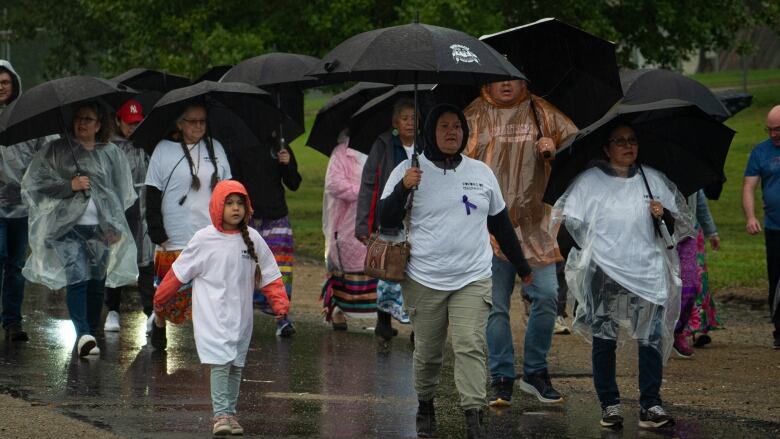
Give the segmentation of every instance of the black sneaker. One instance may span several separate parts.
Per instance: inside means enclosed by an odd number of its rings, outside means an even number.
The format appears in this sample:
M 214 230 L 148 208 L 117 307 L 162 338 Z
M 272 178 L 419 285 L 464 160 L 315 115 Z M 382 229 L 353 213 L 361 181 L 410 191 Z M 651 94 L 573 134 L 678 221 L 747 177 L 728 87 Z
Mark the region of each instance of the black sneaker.
M 427 438 L 434 438 L 438 437 L 437 427 L 435 415 L 434 401 L 432 400 L 426 401 L 418 400 L 418 410 L 416 416 L 416 431 L 418 437 Z
M 520 383 L 520 389 L 527 393 L 536 396 L 539 401 L 543 403 L 559 403 L 563 402 L 563 398 L 559 392 L 553 388 L 549 375 L 546 369 L 541 372 L 535 374 L 531 374 L 523 377 Z
M 602 414 L 600 424 L 602 427 L 613 428 L 618 428 L 622 427 L 623 422 L 623 418 L 621 414 L 621 407 L 619 403 L 614 405 L 608 406 L 602 409 Z
M 493 389 L 493 394 L 489 400 L 488 405 L 492 407 L 507 407 L 511 406 L 511 402 L 514 384 L 514 379 L 505 377 L 501 377 L 493 381 L 492 385 Z
M 774 337 L 773 349 L 780 349 L 780 337 Z M 26 337 L 26 334 L 25 335 Z
M 11 325 L 5 329 L 5 336 L 6 340 L 15 341 L 29 341 L 29 337 L 27 333 L 22 329 L 21 323 L 16 323 Z
M 167 348 L 166 326 L 160 327 L 155 323 L 153 321 L 152 325 L 152 329 L 150 337 L 150 341 L 155 350 L 163 351 Z
M 694 337 L 694 342 L 693 346 L 699 348 L 707 345 L 711 343 L 712 340 L 710 336 L 706 334 L 702 334 Z
M 672 426 L 676 423 L 673 418 L 667 414 L 661 405 L 655 405 L 648 409 L 640 408 L 640 414 L 639 427 L 644 428 L 658 428 L 666 426 Z

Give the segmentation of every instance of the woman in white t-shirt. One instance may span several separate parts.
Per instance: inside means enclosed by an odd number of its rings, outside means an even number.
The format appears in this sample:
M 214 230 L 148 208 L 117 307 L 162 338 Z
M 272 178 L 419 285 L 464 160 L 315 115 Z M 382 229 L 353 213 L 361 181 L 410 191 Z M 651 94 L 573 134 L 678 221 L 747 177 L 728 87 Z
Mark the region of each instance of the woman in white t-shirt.
M 526 284 L 531 281 L 531 272 L 512 227 L 497 180 L 488 165 L 461 155 L 468 137 L 468 127 L 464 116 L 457 107 L 445 104 L 434 107 L 428 115 L 424 130 L 424 155 L 419 157 L 419 167 L 411 167 L 412 160 L 405 160 L 394 169 L 387 181 L 379 207 L 382 228 L 399 228 L 404 221 L 406 200 L 412 196 L 411 208 L 407 222 L 411 255 L 406 271 L 407 278 L 401 282 L 404 304 L 412 322 L 415 335 L 414 370 L 414 384 L 418 399 L 416 427 L 420 437 L 437 437 L 433 398 L 440 378 L 443 354 L 448 328 L 452 331 L 452 343 L 455 356 L 455 381 L 466 420 L 469 437 L 485 437 L 483 418 L 486 405 L 486 326 L 491 303 L 491 267 L 493 254 L 488 233 L 495 236 L 502 250 Z
M 156 146 L 150 160 L 146 177 L 147 197 L 147 210 L 146 215 L 150 239 L 156 244 L 154 260 L 155 285 L 158 285 L 195 232 L 211 223 L 209 216 L 208 206 L 212 191 L 219 181 L 231 178 L 231 171 L 224 149 L 219 142 L 207 134 L 207 109 L 202 104 L 191 104 L 184 109 L 176 122 L 177 131 L 174 135 L 176 140 L 161 140 Z M 172 313 L 164 315 L 157 313 L 151 333 L 151 343 L 155 349 L 164 350 L 167 344 L 165 328 L 165 319 L 175 323 L 182 323 L 190 317 L 189 289 L 182 292 L 177 306 L 169 309 Z
M 674 325 L 679 315 L 681 286 L 677 253 L 667 248 L 654 226 L 654 220 L 663 219 L 670 234 L 675 232 L 679 240 L 691 224 L 684 200 L 672 182 L 657 170 L 636 164 L 639 142 L 633 129 L 625 123 L 607 127 L 604 150 L 607 160 L 597 160 L 591 168 L 583 172 L 556 203 L 553 213 L 554 227 L 563 222 L 577 245 L 569 254 L 566 266 L 567 285 L 578 303 L 573 328 L 592 342 L 594 384 L 602 407 L 601 426 L 618 428 L 623 422 L 620 406 L 620 397 L 615 376 L 615 354 L 619 329 L 623 326 L 638 343 L 640 402 L 639 426 L 645 428 L 655 428 L 673 424 L 674 420 L 663 410 L 660 394 L 664 361 L 672 348 Z
M 258 232 L 246 226 L 253 210 L 247 192 L 240 182 L 229 180 L 218 183 L 210 200 L 209 211 L 212 223 L 196 232 L 174 263 L 158 288 L 155 298 L 155 309 L 163 311 L 175 298 L 185 284 L 192 282 L 192 316 L 196 346 L 201 363 L 210 365 L 211 371 L 210 379 L 214 418 L 213 435 L 242 435 L 243 431 L 235 416 L 242 369 L 245 363 L 253 327 L 253 292 L 256 285 L 266 297 L 277 319 L 285 319 L 289 309 L 289 303 L 279 269 L 269 248 Z
M 94 337 L 98 331 L 106 285 L 117 287 L 135 282 L 138 275 L 136 260 L 136 247 L 124 213 L 137 199 L 127 158 L 118 147 L 107 141 L 111 134 L 111 122 L 103 108 L 95 102 L 84 104 L 77 108 L 70 128 L 64 136 L 45 145 L 35 156 L 22 181 L 22 194 L 29 209 L 29 243 L 31 252 L 23 270 L 23 276 L 32 282 L 44 284 L 53 291 L 65 287 L 68 310 L 77 333 L 77 351 L 80 356 L 96 355 L 100 352 Z

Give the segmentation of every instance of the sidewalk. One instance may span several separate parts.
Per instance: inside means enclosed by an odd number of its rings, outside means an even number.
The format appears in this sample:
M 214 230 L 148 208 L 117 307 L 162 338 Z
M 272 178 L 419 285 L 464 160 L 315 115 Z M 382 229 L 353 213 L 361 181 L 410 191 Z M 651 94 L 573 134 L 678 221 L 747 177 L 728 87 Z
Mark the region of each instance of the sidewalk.
M 15 398 L 7 394 L 0 394 L 0 411 L 3 415 L 0 421 L 0 437 L 7 438 L 24 438 L 91 439 L 112 439 L 121 437 L 106 431 L 56 412 L 46 405 L 39 405 Z

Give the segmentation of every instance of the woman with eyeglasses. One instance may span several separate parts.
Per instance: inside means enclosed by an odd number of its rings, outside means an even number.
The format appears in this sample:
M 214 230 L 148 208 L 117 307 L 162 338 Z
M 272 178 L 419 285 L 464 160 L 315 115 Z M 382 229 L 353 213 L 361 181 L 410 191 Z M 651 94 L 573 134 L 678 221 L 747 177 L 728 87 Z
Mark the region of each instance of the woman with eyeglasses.
M 680 312 L 680 269 L 677 251 L 668 250 L 653 222 L 663 219 L 670 235 L 684 236 L 692 224 L 683 198 L 672 182 L 657 170 L 637 164 L 639 142 L 633 128 L 625 124 L 617 124 L 608 128 L 603 150 L 607 160 L 598 160 L 577 178 L 558 201 L 553 210 L 553 227 L 558 227 L 562 221 L 577 245 L 568 256 L 566 268 L 567 285 L 578 303 L 573 328 L 592 342 L 592 364 L 595 388 L 602 408 L 601 426 L 618 429 L 623 423 L 619 392 L 616 380 L 616 352 L 618 333 L 622 327 L 638 344 L 640 404 L 639 427 L 656 428 L 674 424 L 674 420 L 663 408 L 660 393 L 664 365 L 673 345 L 675 324 Z
M 95 336 L 98 329 L 106 285 L 116 287 L 134 283 L 138 275 L 135 243 L 125 217 L 125 211 L 132 206 L 137 196 L 133 186 L 130 167 L 122 151 L 108 140 L 111 135 L 111 124 L 106 112 L 96 103 L 86 103 L 77 108 L 67 133 L 61 138 L 46 144 L 34 158 L 22 181 L 22 194 L 29 208 L 29 233 L 31 253 L 23 270 L 24 276 L 32 282 L 41 283 L 54 290 L 65 287 L 67 307 L 77 335 L 76 349 L 79 356 L 96 355 L 100 353 Z
M 207 109 L 203 104 L 192 104 L 185 107 L 175 124 L 176 130 L 170 138 L 162 140 L 157 144 L 150 159 L 146 177 L 146 216 L 150 238 L 156 245 L 154 260 L 155 287 L 157 286 L 196 231 L 211 224 L 208 207 L 212 191 L 219 181 L 231 178 L 230 166 L 222 145 L 208 134 Z M 155 307 L 155 320 L 151 330 L 151 345 L 158 350 L 164 350 L 167 345 L 165 319 L 175 323 L 182 323 L 191 317 L 191 284 L 179 292 L 176 303 L 167 304 L 163 307 Z

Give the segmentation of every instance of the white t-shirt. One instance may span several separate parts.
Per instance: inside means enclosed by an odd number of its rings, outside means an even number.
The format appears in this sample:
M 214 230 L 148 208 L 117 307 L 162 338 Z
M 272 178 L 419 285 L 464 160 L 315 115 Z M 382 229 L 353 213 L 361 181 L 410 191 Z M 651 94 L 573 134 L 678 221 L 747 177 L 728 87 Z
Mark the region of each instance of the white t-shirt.
M 196 233 L 172 266 L 175 275 L 180 282 L 192 282 L 192 307 L 194 334 L 197 350 L 201 363 L 223 365 L 231 362 L 238 367 L 243 367 L 252 333 L 253 323 L 253 298 L 255 265 L 240 234 L 227 234 L 218 231 L 212 224 Z M 253 242 L 261 269 L 263 287 L 282 276 L 271 251 L 257 231 L 249 227 L 249 235 Z
M 593 261 L 611 278 L 630 291 L 653 303 L 664 304 L 667 294 L 667 280 L 664 270 L 664 256 L 656 241 L 655 231 L 649 209 L 649 197 L 640 173 L 628 178 L 609 176 L 596 167 L 584 172 L 572 189 L 565 203 L 563 216 L 583 221 L 589 229 L 588 242 L 579 244 L 591 247 Z M 658 176 L 658 172 L 648 167 L 643 167 L 654 197 L 662 203 L 665 208 L 673 212 L 677 211 L 674 195 Z
M 419 161 L 423 174 L 411 208 L 410 232 L 411 254 L 406 273 L 414 280 L 430 288 L 448 291 L 457 290 L 472 282 L 491 277 L 492 252 L 487 227 L 487 215 L 497 215 L 505 206 L 499 185 L 492 171 L 482 162 L 465 157 L 458 166 L 445 172 L 420 154 Z M 389 176 L 382 197 L 388 197 L 411 164 L 409 159 L 398 165 Z M 469 203 L 468 210 L 464 195 Z
M 403 147 L 406 153 L 407 157 L 407 159 L 411 159 L 412 155 L 414 151 L 414 144 L 408 146 L 407 145 L 403 145 Z
M 94 199 L 90 196 L 87 206 L 84 212 L 79 218 L 76 225 L 95 225 L 99 224 L 98 211 Z
M 183 153 L 180 143 L 164 140 L 157 144 L 151 158 L 147 172 L 145 184 L 157 188 L 163 192 L 162 213 L 165 230 L 169 240 L 166 250 L 178 250 L 184 247 L 196 231 L 211 224 L 208 207 L 211 195 L 210 183 L 214 168 L 209 158 L 205 142 L 201 140 L 197 145 L 191 145 L 191 156 L 201 183 L 200 189 L 196 191 L 190 188 L 192 181 L 188 162 Z M 227 158 L 222 145 L 214 138 L 213 144 L 219 180 L 231 179 L 231 172 Z M 186 195 L 184 203 L 180 205 L 180 200 Z

